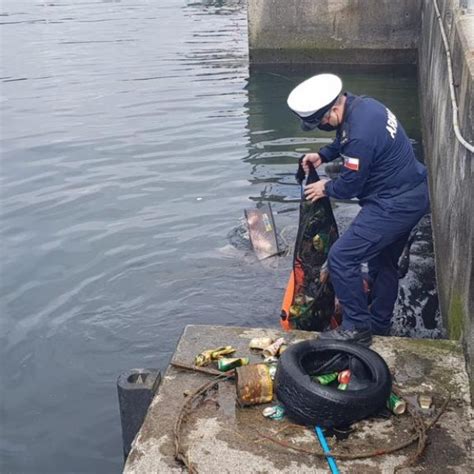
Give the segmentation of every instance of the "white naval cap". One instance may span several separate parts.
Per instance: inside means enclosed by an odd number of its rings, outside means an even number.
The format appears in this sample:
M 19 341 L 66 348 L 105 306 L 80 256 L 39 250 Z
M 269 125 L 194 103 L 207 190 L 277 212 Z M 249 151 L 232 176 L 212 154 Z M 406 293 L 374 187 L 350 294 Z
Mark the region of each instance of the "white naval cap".
M 315 124 L 313 128 L 317 126 L 326 112 L 332 107 L 342 90 L 342 81 L 337 75 L 326 73 L 314 76 L 301 83 L 292 90 L 288 97 L 287 102 L 290 109 L 303 120 L 308 119 L 308 122 Z

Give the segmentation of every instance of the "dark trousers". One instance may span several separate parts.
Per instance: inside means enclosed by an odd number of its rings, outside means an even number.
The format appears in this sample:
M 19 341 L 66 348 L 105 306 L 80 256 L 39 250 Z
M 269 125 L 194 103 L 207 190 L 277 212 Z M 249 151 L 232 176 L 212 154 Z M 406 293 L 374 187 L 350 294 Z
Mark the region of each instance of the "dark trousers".
M 394 307 L 398 293 L 398 261 L 411 230 L 428 210 L 429 202 L 426 182 L 423 182 L 414 189 L 392 198 L 383 199 L 364 204 L 361 210 L 345 233 L 332 245 L 328 258 L 328 266 L 336 295 L 343 307 L 343 315 L 342 328 L 347 329 L 360 329 L 371 328 L 374 333 L 383 334 L 389 330 Z M 368 262 L 370 279 L 372 280 L 371 303 L 369 308 L 367 295 L 364 291 L 361 267 L 362 262 Z

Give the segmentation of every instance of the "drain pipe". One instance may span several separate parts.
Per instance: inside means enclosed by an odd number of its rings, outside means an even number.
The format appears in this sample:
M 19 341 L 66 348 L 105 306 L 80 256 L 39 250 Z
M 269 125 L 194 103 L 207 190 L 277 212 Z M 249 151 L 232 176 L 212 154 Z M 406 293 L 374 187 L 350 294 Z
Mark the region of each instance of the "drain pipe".
M 455 95 L 453 74 L 452 69 L 451 59 L 451 55 L 447 38 L 444 28 L 440 13 L 437 2 L 437 0 L 433 0 L 434 7 L 436 12 L 436 16 L 439 23 L 444 44 L 447 61 L 449 80 L 450 91 L 452 107 L 453 111 L 453 125 L 456 137 L 461 144 L 468 150 L 472 153 L 474 153 L 474 146 L 472 145 L 463 138 L 460 131 L 458 121 L 458 108 Z

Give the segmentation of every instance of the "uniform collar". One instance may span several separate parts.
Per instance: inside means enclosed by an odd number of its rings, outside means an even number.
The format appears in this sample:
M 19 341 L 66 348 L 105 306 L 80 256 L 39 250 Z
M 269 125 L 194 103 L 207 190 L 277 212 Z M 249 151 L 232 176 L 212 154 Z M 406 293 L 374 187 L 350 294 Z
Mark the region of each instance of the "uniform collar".
M 342 121 L 340 127 L 342 127 L 342 126 L 349 117 L 351 113 L 353 105 L 354 105 L 354 100 L 359 97 L 349 92 L 344 92 L 344 97 L 345 95 L 346 99 Z

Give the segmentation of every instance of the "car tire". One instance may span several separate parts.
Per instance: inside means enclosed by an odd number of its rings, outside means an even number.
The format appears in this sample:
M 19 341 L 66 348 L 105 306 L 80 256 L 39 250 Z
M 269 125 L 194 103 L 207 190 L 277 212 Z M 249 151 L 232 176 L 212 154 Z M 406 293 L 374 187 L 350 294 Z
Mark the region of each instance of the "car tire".
M 304 425 L 328 427 L 339 427 L 346 426 L 381 411 L 390 395 L 391 389 L 391 375 L 386 363 L 381 356 L 372 350 L 354 343 L 326 340 L 310 340 L 291 345 L 282 355 L 279 361 L 275 378 L 277 399 L 285 406 L 286 414 L 296 422 Z M 358 390 L 340 390 L 336 387 L 322 385 L 312 380 L 310 376 L 334 359 L 338 362 L 325 372 L 346 369 L 348 363 L 357 364 L 364 375 L 364 385 Z

